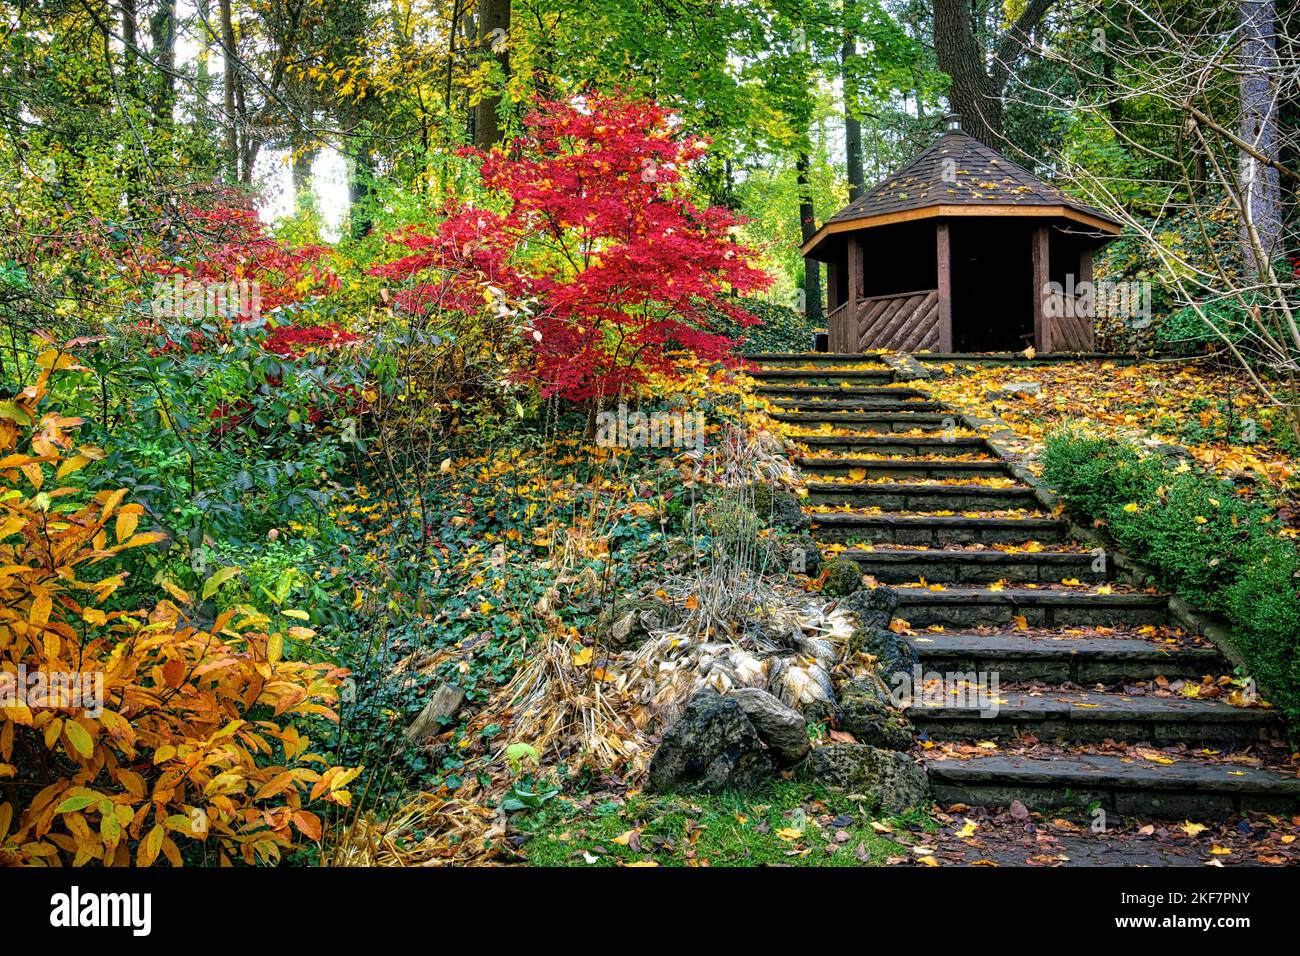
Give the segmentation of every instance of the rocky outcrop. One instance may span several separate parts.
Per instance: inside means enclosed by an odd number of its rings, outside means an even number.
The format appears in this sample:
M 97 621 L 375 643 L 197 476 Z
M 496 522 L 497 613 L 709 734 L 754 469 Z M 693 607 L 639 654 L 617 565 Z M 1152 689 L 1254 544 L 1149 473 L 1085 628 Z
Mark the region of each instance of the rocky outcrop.
M 925 803 L 930 799 L 930 789 L 924 768 L 906 753 L 881 749 L 860 743 L 834 743 L 813 749 L 810 763 L 810 776 L 827 786 L 836 787 L 871 798 L 878 806 L 897 813 Z
M 806 528 L 809 523 L 808 517 L 804 514 L 800 500 L 795 494 L 783 488 L 767 484 L 757 483 L 752 486 L 753 498 L 753 508 L 757 516 L 771 527 L 777 528 L 798 529 Z
M 646 789 L 650 793 L 710 793 L 730 789 L 749 791 L 760 788 L 774 773 L 775 769 L 754 726 L 736 699 L 723 696 L 712 688 L 706 687 L 696 692 L 687 704 L 679 719 L 666 730 L 651 761 Z
M 914 730 L 909 720 L 894 706 L 883 683 L 874 676 L 854 678 L 841 689 L 839 703 L 839 728 L 853 735 L 857 742 L 888 750 L 908 750 L 914 742 Z
M 771 694 L 758 688 L 737 688 L 728 695 L 737 702 L 754 727 L 759 737 L 767 747 L 771 758 L 777 766 L 791 766 L 804 759 L 808 754 L 810 746 L 805 717 L 797 711 L 787 706 Z
M 822 589 L 823 594 L 836 597 L 846 597 L 860 589 L 862 582 L 862 573 L 857 563 L 849 558 L 834 558 L 824 563 L 825 578 Z

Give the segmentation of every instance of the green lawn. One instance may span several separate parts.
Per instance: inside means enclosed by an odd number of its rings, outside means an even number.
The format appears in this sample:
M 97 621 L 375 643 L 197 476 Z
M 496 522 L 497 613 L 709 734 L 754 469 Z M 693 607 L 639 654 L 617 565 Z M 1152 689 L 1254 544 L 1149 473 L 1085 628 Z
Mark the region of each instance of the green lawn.
M 537 866 L 644 865 L 752 866 L 757 865 L 838 866 L 883 865 L 887 858 L 905 852 L 889 837 L 892 832 L 929 825 L 924 814 L 899 818 L 876 815 L 860 800 L 803 785 L 779 781 L 762 794 L 679 797 L 630 796 L 626 801 L 587 804 L 580 800 L 558 798 L 530 819 L 517 820 L 516 826 L 531 837 L 522 848 L 529 864 Z

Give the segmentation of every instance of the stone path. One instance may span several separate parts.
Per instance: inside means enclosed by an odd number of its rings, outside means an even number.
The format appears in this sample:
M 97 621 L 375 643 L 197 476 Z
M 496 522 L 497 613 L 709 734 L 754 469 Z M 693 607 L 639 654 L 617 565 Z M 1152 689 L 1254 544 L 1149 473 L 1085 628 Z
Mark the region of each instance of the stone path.
M 926 394 L 923 381 L 899 381 L 899 370 L 917 364 L 871 355 L 751 355 L 757 387 L 804 450 L 797 461 L 806 476 L 813 537 L 823 546 L 836 545 L 876 581 L 899 588 L 899 611 L 926 675 L 909 708 L 938 803 L 951 805 L 1100 808 L 1111 813 L 1190 819 L 1253 810 L 1296 812 L 1300 807 L 1300 778 L 1275 762 L 1281 727 L 1272 711 L 1172 693 L 1167 683 L 1233 672 L 1210 642 L 1180 630 L 1170 614 L 1168 598 L 1114 581 L 1116 561 L 1097 562 L 1092 544 L 1075 539 L 1068 521 L 1044 507 L 1044 498 L 963 418 Z

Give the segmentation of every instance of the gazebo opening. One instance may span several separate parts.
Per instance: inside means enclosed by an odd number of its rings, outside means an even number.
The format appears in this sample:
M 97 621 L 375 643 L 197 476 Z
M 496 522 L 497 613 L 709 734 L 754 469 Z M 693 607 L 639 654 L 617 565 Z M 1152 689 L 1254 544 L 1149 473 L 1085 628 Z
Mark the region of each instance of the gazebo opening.
M 1033 293 L 1032 230 L 1021 220 L 980 219 L 976 221 L 956 221 L 951 224 L 951 251 L 953 347 L 956 352 L 1021 351 L 1035 343 L 1034 319 L 1037 300 Z

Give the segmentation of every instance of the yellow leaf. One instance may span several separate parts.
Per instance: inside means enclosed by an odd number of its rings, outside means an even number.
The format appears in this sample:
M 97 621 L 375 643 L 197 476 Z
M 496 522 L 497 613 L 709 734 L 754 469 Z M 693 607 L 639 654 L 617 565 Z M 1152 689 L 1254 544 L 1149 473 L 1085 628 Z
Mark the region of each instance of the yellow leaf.
M 63 728 L 68 741 L 74 750 L 84 758 L 90 758 L 93 753 L 93 741 L 89 733 L 76 720 L 67 720 Z
M 1195 823 L 1186 820 L 1182 828 L 1188 836 L 1194 837 L 1205 831 L 1208 828 L 1204 825 Z
M 150 867 L 156 859 L 162 847 L 163 840 L 165 835 L 163 827 L 156 823 L 145 839 L 141 843 L 137 852 L 137 865 L 143 867 Z
M 241 569 L 237 567 L 226 567 L 216 572 L 205 581 L 202 590 L 202 599 L 207 600 L 227 581 L 241 573 Z
M 591 662 L 594 656 L 594 651 L 592 647 L 585 646 L 573 655 L 572 662 L 575 667 L 581 667 L 585 666 Z
M 118 513 L 115 525 L 115 536 L 118 543 L 123 543 L 130 539 L 135 532 L 138 522 L 138 514 L 124 510 Z

